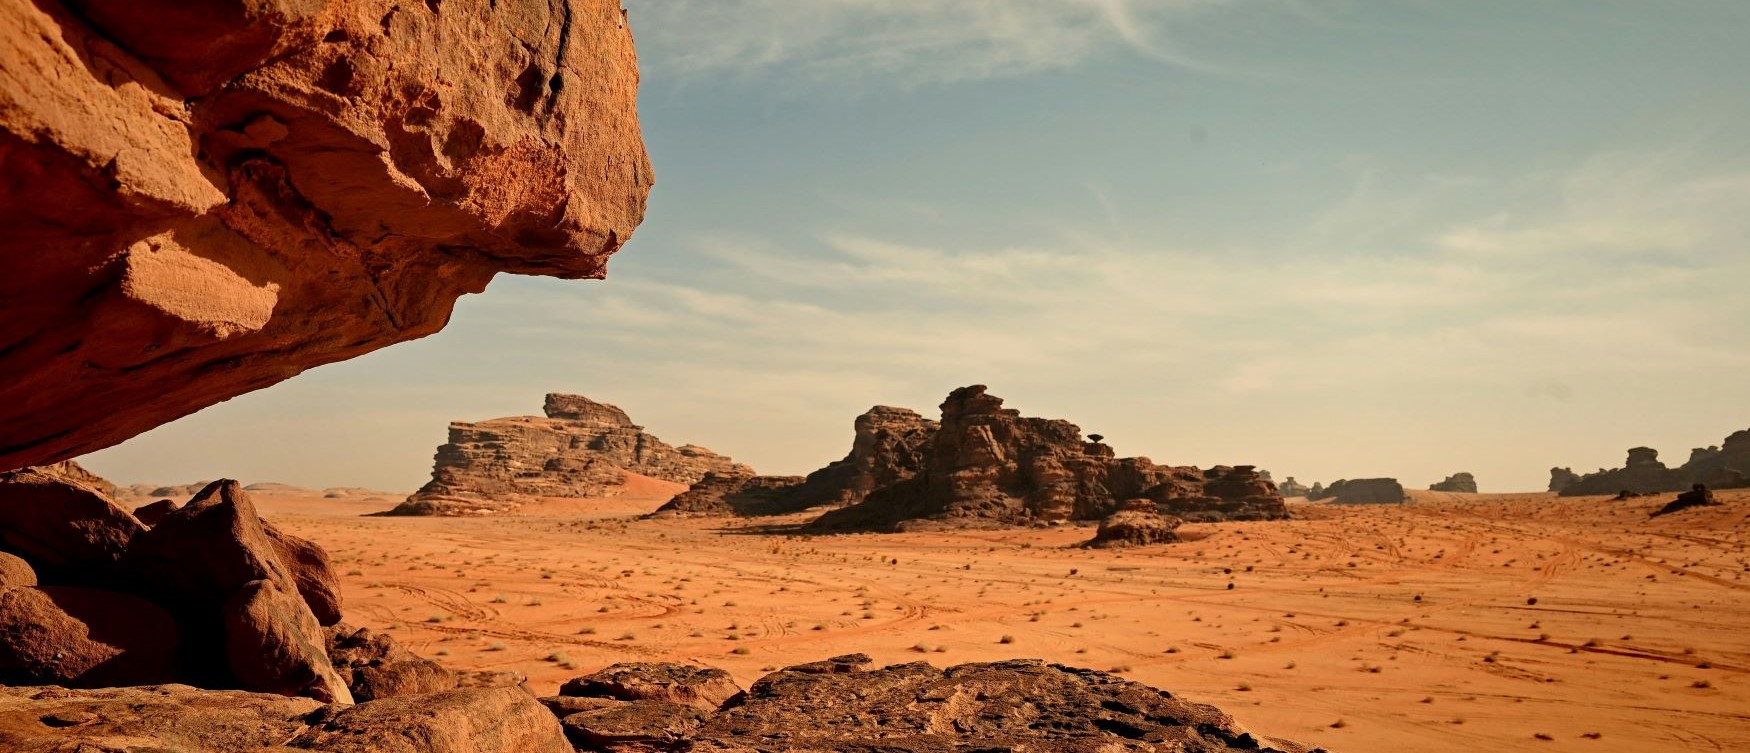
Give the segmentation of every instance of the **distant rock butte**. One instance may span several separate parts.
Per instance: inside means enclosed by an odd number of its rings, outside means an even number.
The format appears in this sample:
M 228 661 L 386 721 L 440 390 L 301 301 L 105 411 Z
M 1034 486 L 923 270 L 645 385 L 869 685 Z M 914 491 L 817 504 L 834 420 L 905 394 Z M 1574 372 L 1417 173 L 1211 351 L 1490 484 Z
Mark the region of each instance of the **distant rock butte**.
M 1289 476 L 1286 480 L 1278 484 L 1278 492 L 1285 497 L 1305 497 L 1312 489 L 1298 482 L 1293 476 Z
M 1403 486 L 1394 478 L 1373 478 L 1369 479 L 1338 480 L 1322 490 L 1317 497 L 1308 497 L 1315 500 L 1329 500 L 1334 504 L 1399 504 L 1407 501 Z
M 1068 421 L 1023 417 L 980 384 L 954 390 L 941 406 L 941 421 L 929 421 L 910 410 L 879 406 L 859 417 L 851 453 L 799 482 L 757 476 L 709 478 L 654 514 L 781 514 L 825 505 L 831 508 L 807 526 L 813 531 L 885 531 L 933 528 L 984 528 L 1100 520 L 1115 512 L 1124 500 L 1147 499 L 1161 512 L 1191 521 L 1284 519 L 1289 512 L 1274 487 L 1251 466 L 1210 468 L 1157 466 L 1147 458 L 1117 458 L 1109 445 L 1084 440 L 1080 429 Z
M 1468 472 L 1459 472 L 1449 476 L 1444 480 L 1431 485 L 1429 489 L 1433 491 L 1465 493 L 1477 494 L 1478 490 L 1474 476 Z
M 546 398 L 545 417 L 523 416 L 449 425 L 449 441 L 437 449 L 431 480 L 390 513 L 398 515 L 440 515 L 485 514 L 507 511 L 539 498 L 595 498 L 616 496 L 624 491 L 627 473 L 683 484 L 697 483 L 709 473 L 753 477 L 753 470 L 704 448 L 691 445 L 671 446 L 635 425 L 622 409 L 578 395 L 550 394 Z
M 1567 496 L 1618 494 L 1625 491 L 1634 494 L 1677 492 L 1691 489 L 1697 483 L 1716 489 L 1750 487 L 1750 429 L 1734 432 L 1719 446 L 1692 449 L 1688 462 L 1677 468 L 1670 468 L 1658 459 L 1658 451 L 1647 446 L 1629 449 L 1623 468 L 1605 469 L 1578 476 L 1565 468 L 1552 469 L 1551 491 Z
M 631 33 L 619 0 L 452 0 L 422 3 L 358 0 L 187 3 L 176 0 L 40 0 L 0 7 L 0 158 L 8 178 L 0 187 L 0 374 L 0 471 L 60 461 L 118 443 L 148 429 L 312 368 L 438 332 L 448 321 L 456 298 L 481 291 L 499 272 L 595 279 L 642 220 L 653 178 L 635 111 L 639 77 Z

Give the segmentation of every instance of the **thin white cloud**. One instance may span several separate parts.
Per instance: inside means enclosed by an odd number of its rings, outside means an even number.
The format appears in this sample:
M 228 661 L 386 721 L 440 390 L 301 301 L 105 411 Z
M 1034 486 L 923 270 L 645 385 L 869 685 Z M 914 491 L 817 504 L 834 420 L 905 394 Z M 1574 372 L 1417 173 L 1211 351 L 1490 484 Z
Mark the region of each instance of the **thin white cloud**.
M 629 4 L 645 64 L 659 76 L 679 77 L 778 70 L 814 81 L 874 77 L 905 85 L 941 83 L 1014 75 L 1066 67 L 1113 52 L 1126 52 L 1190 70 L 1222 73 L 1224 66 L 1188 51 L 1169 34 L 1172 24 L 1232 0 L 806 0 L 635 0 Z

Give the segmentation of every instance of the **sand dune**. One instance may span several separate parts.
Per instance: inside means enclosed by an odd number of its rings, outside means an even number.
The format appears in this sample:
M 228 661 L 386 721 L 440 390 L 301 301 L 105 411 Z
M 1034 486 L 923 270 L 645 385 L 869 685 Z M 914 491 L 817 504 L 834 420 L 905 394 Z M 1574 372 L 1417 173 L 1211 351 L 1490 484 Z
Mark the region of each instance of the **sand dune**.
M 672 659 L 720 665 L 745 684 L 770 667 L 862 650 L 882 662 L 929 661 L 938 665 L 1027 655 L 1103 669 L 1221 706 L 1252 726 L 1347 753 L 1481 750 L 1750 751 L 1750 555 L 1744 547 L 1750 491 L 1725 492 L 1725 505 L 1648 520 L 1665 495 L 1622 502 L 1548 495 L 1469 495 L 1420 492 L 1404 507 L 1298 507 L 1295 522 L 1185 526 L 1188 542 L 1139 550 L 1083 550 L 1092 528 L 802 538 L 767 534 L 735 520 L 626 520 L 661 503 L 665 489 L 607 503 L 535 506 L 512 518 L 359 518 L 393 503 L 259 494 L 262 509 L 290 529 L 328 546 L 345 576 L 350 621 L 391 632 L 412 648 L 459 667 L 519 669 L 544 694 L 569 677 L 621 660 Z

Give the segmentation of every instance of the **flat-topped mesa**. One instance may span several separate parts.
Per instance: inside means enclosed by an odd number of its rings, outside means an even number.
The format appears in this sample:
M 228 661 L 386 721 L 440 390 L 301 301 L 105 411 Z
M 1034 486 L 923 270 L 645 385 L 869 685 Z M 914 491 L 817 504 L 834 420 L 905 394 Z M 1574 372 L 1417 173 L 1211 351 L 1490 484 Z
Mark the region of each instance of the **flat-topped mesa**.
M 364 0 L 187 3 L 180 0 L 41 0 L 7 3 L 0 14 L 0 152 L 8 179 L 0 188 L 0 374 L 0 470 L 52 463 L 101 449 L 197 410 L 292 377 L 302 371 L 440 331 L 460 295 L 481 292 L 499 272 L 595 279 L 642 220 L 652 177 L 635 110 L 639 72 L 621 0 L 452 0 L 417 3 Z
M 1372 504 L 1401 504 L 1407 500 L 1403 487 L 1395 478 L 1371 478 L 1369 479 L 1341 479 L 1324 489 L 1318 497 L 1309 496 L 1309 499 L 1330 499 L 1332 504 L 1349 505 Z
M 390 513 L 398 515 L 438 515 L 481 514 L 507 511 L 534 500 L 545 498 L 594 498 L 618 496 L 625 491 L 628 473 L 678 484 L 694 484 L 712 472 L 735 476 L 752 476 L 753 470 L 698 445 L 671 446 L 634 424 L 620 408 L 579 396 L 554 393 L 546 396 L 546 417 L 524 416 L 450 425 L 448 442 L 437 449 L 431 481 Z
M 1620 494 L 1647 494 L 1684 491 L 1699 483 L 1717 489 L 1750 486 L 1750 430 L 1741 430 L 1729 435 L 1721 445 L 1693 449 L 1687 462 L 1677 468 L 1670 468 L 1658 459 L 1658 450 L 1646 447 L 1630 448 L 1622 468 L 1600 470 L 1589 475 L 1562 477 L 1558 468 L 1552 471 L 1551 490 L 1565 496 Z
M 814 530 L 907 530 L 925 528 L 981 528 L 1099 520 L 1116 511 L 1123 500 L 1150 499 L 1163 512 L 1189 520 L 1287 518 L 1287 509 L 1271 483 L 1262 479 L 1252 466 L 1218 467 L 1207 472 L 1194 468 L 1158 466 L 1147 458 L 1121 458 L 1105 443 L 1085 440 L 1079 427 L 1067 421 L 1023 416 L 979 384 L 953 390 L 941 406 L 941 422 L 918 450 L 922 465 L 917 473 L 872 490 L 861 502 L 827 512 L 809 526 Z

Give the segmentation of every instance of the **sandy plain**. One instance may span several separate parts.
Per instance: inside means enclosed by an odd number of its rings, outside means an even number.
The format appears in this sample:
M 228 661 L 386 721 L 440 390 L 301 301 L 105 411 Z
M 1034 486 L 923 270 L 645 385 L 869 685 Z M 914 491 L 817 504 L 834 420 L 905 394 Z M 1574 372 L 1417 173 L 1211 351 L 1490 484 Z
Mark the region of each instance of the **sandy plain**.
M 344 577 L 348 622 L 389 631 L 403 643 L 450 666 L 521 670 L 541 695 L 564 680 L 621 660 L 673 660 L 722 666 L 745 685 L 775 667 L 860 651 L 883 663 L 925 661 L 940 665 L 1024 656 L 1105 670 L 1224 708 L 1258 732 L 1319 744 L 1343 753 L 1498 751 L 1750 751 L 1750 490 L 1721 493 L 1725 505 L 1648 519 L 1670 495 L 1629 500 L 1419 492 L 1404 506 L 1343 507 L 1297 505 L 1291 522 L 1187 525 L 1182 543 L 1132 550 L 1082 550 L 1092 527 L 916 534 L 795 537 L 769 521 L 636 520 L 674 490 L 656 481 L 614 500 L 558 502 L 487 518 L 362 518 L 394 504 L 392 497 L 331 497 L 285 489 L 259 491 L 256 502 L 271 519 L 328 547 Z

